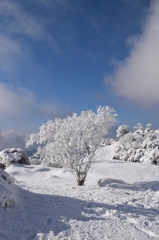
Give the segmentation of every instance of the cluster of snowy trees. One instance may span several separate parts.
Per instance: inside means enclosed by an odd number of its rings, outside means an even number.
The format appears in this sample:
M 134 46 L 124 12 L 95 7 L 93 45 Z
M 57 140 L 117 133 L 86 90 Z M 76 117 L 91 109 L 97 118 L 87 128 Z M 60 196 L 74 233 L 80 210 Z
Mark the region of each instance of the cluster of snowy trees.
M 117 130 L 117 137 L 119 137 L 119 145 L 116 147 L 115 152 L 113 159 L 128 161 L 135 162 L 146 163 L 159 164 L 159 129 L 157 130 L 153 130 L 151 124 L 147 124 L 147 126 L 145 130 L 141 123 L 138 123 L 134 128 L 134 132 L 129 132 L 129 126 L 125 125 L 120 126 Z
M 108 129 L 116 122 L 116 115 L 114 110 L 108 106 L 104 107 L 99 106 L 96 114 L 92 111 L 83 111 L 79 116 L 75 113 L 71 116 L 64 119 L 57 118 L 53 121 L 49 121 L 41 126 L 39 133 L 35 134 L 31 134 L 30 138 L 27 143 L 27 147 L 35 143 L 40 144 L 43 146 L 38 148 L 36 155 L 41 158 L 42 163 L 49 166 L 60 166 L 70 171 L 75 175 L 78 185 L 83 185 L 85 181 L 87 174 L 95 155 L 97 149 L 100 145 L 103 140 L 103 137 L 108 133 Z

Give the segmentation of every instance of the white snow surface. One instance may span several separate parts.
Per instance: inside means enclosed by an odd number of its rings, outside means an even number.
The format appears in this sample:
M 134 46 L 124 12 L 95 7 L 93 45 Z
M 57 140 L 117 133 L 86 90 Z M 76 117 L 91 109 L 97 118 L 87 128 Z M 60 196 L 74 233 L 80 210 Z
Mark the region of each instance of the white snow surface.
M 96 155 L 96 159 L 93 164 L 89 172 L 84 186 L 77 186 L 74 176 L 70 173 L 62 169 L 46 167 L 41 165 L 32 165 L 28 166 L 22 165 L 12 165 L 6 170 L 10 175 L 16 179 L 15 185 L 17 185 L 18 197 L 15 203 L 11 207 L 5 208 L 0 208 L 0 240 L 32 240 L 36 239 L 40 240 L 47 239 L 52 240 L 56 239 L 71 240 L 87 240 L 111 239 L 118 240 L 122 239 L 126 240 L 135 239 L 139 240 L 154 239 L 159 239 L 159 167 L 150 164 L 126 162 L 117 160 L 111 160 L 115 144 L 99 149 Z M 103 184 L 97 184 L 100 178 Z

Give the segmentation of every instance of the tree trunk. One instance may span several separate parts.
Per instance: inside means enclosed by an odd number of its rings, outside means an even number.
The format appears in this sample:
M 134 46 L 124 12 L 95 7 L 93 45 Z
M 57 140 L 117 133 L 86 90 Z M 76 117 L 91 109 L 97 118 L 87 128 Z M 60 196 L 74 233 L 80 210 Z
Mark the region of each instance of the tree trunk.
M 84 185 L 85 179 L 84 177 L 82 180 L 78 180 L 78 186 L 80 186 Z

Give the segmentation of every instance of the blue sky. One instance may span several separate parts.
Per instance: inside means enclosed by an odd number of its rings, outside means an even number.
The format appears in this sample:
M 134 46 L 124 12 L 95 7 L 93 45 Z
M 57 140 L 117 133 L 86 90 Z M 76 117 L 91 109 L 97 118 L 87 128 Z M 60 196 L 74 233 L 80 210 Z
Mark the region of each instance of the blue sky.
M 25 140 L 27 134 L 38 131 L 38 127 L 44 122 L 55 117 L 64 117 L 76 111 L 79 115 L 82 110 L 95 110 L 98 105 L 107 105 L 113 107 L 117 113 L 118 125 L 126 124 L 132 127 L 138 122 L 142 122 L 144 126 L 150 121 L 155 128 L 159 128 L 159 110 L 158 106 L 159 100 L 158 92 L 159 86 L 159 50 L 158 46 L 159 38 L 159 0 L 100 0 L 96 1 L 88 0 L 29 0 L 25 1 L 19 0 L 0 0 L 0 115 L 0 141 L 1 147 L 6 145 L 11 146 L 10 142 L 15 142 L 16 146 L 20 146 L 21 139 Z

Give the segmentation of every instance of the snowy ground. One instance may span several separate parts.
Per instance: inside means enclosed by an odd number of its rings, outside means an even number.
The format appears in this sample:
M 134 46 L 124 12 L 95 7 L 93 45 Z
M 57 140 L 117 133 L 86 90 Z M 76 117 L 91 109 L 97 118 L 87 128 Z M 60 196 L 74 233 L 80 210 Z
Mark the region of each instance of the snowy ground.
M 159 239 L 159 167 L 148 164 L 132 163 L 110 160 L 113 153 L 114 146 L 110 146 L 100 149 L 92 166 L 88 175 L 86 183 L 83 187 L 77 186 L 74 177 L 68 172 L 62 169 L 52 168 L 41 166 L 21 166 L 23 165 L 10 166 L 6 171 L 15 178 L 18 192 L 18 197 L 14 205 L 8 208 L 0 208 L 0 240 L 13 240 L 54 239 L 88 240 L 109 239 L 119 240 L 122 239 L 137 239 L 141 240 L 152 239 Z M 102 178 L 106 179 L 101 188 L 97 184 L 98 180 Z

